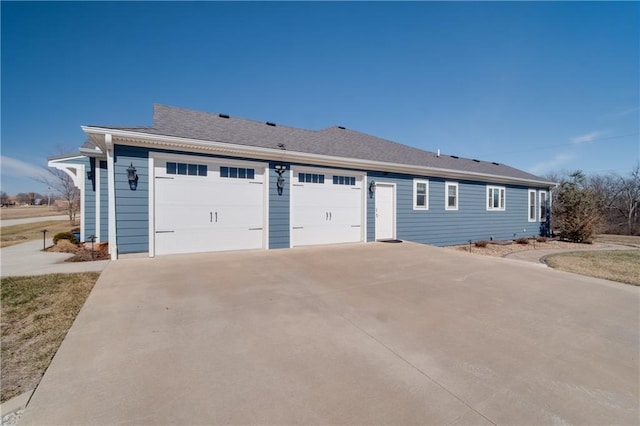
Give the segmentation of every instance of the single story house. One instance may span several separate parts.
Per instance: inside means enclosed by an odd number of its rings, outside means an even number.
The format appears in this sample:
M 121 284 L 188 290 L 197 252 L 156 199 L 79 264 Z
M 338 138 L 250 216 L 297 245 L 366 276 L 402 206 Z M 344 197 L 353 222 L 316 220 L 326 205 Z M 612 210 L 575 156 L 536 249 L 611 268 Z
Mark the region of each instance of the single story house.
M 81 239 L 108 242 L 112 258 L 125 253 L 147 253 L 151 256 L 167 254 L 249 249 L 273 249 L 299 246 L 397 239 L 440 246 L 466 243 L 471 240 L 509 239 L 548 233 L 551 182 L 507 165 L 426 151 L 337 126 L 318 130 L 310 130 L 155 104 L 152 126 L 131 127 L 94 125 L 81 127 L 88 137 L 78 154 L 49 159 L 49 165 L 67 171 L 81 191 Z

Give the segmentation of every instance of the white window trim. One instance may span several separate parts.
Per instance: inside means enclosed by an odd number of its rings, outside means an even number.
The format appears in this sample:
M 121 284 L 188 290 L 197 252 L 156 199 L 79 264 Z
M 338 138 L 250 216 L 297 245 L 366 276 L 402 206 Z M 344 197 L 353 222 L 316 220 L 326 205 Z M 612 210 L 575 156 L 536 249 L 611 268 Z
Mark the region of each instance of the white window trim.
M 540 190 L 538 196 L 538 209 L 537 209 L 539 217 L 539 221 L 542 222 L 546 222 L 549 214 L 550 201 L 549 200 L 549 195 L 548 191 Z M 547 208 L 547 210 L 544 219 L 541 214 L 541 210 L 542 202 L 541 204 L 542 195 L 543 193 L 545 197 L 545 201 Z
M 456 211 L 458 210 L 459 202 L 459 186 L 457 182 L 445 182 L 445 210 L 452 211 Z M 451 207 L 450 205 L 449 207 L 448 200 L 449 196 L 448 191 L 451 186 L 455 187 L 456 189 L 455 206 Z
M 486 210 L 489 211 L 506 211 L 506 187 L 502 186 L 498 186 L 488 185 L 486 188 L 486 193 L 485 200 Z M 492 207 L 493 206 L 489 204 L 489 194 L 491 190 L 496 190 L 503 191 L 505 196 L 500 198 L 504 200 L 504 202 L 502 206 L 496 208 Z
M 536 222 L 537 215 L 539 214 L 538 209 L 537 195 L 537 191 L 533 189 L 529 189 L 527 193 L 527 214 L 528 222 Z M 533 217 L 531 214 L 531 198 L 533 194 Z
M 413 184 L 413 210 L 429 210 L 429 181 L 425 179 L 414 179 Z M 425 185 L 426 189 L 425 200 L 425 206 L 417 206 L 417 185 L 421 183 Z

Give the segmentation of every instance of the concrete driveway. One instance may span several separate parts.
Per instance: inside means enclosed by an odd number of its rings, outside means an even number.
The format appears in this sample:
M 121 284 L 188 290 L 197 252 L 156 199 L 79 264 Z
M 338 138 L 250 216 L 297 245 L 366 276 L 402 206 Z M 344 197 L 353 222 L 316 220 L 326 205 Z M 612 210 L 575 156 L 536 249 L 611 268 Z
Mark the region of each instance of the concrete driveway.
M 529 423 L 637 424 L 639 417 L 639 288 L 560 272 L 538 265 L 506 259 L 481 257 L 422 245 L 373 243 L 283 250 L 225 253 L 122 260 L 109 263 L 28 405 L 21 424 L 469 424 Z

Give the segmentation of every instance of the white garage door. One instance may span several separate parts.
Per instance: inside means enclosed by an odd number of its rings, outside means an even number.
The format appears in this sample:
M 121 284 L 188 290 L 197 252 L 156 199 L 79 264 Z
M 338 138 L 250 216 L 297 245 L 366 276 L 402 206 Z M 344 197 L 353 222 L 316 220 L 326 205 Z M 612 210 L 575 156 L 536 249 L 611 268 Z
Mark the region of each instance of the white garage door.
M 216 162 L 200 157 L 177 157 L 169 159 L 155 159 L 155 215 L 154 219 L 155 233 L 155 254 L 164 254 L 203 252 L 263 248 L 265 244 L 265 168 L 262 164 L 231 162 Z
M 363 175 L 357 172 L 302 169 L 294 168 L 291 189 L 291 246 L 354 242 L 363 241 L 363 204 L 364 200 L 363 187 Z

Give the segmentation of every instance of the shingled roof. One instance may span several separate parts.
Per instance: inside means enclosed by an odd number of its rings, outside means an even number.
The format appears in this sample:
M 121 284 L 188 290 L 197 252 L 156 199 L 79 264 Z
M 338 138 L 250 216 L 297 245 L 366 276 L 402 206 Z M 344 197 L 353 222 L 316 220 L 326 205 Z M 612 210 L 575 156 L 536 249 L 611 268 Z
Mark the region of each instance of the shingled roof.
M 309 130 L 232 117 L 224 114 L 210 113 L 154 104 L 154 123 L 151 127 L 89 126 L 94 127 L 192 139 L 274 149 L 282 149 L 295 152 L 345 158 L 460 171 L 542 182 L 548 180 L 502 164 L 434 153 L 355 131 L 336 126 L 318 130 Z M 95 146 L 89 139 L 82 148 L 91 148 Z

